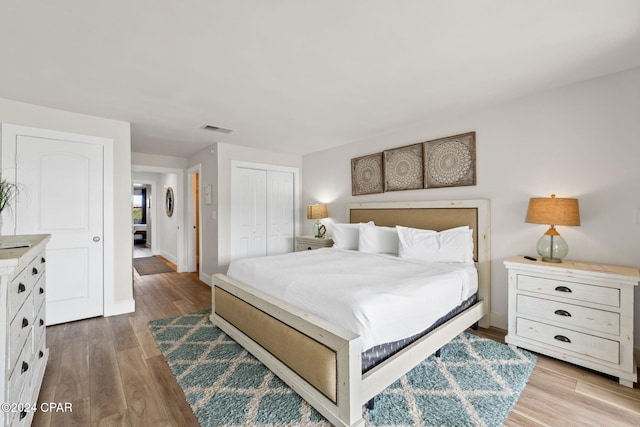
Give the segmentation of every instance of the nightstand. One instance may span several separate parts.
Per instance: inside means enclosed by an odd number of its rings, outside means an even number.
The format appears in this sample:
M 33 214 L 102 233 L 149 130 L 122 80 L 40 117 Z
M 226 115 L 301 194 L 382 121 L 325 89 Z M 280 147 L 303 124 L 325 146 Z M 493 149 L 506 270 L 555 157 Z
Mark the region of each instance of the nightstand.
M 504 261 L 509 273 L 509 328 L 505 341 L 510 345 L 524 348 L 617 377 L 622 385 L 633 387 L 633 382 L 638 382 L 636 364 L 633 358 L 634 289 L 640 280 L 640 272 L 638 268 L 569 261 L 556 264 L 529 260 L 519 256 Z
M 296 238 L 296 251 L 313 250 L 328 247 L 332 247 L 334 242 L 331 238 L 317 238 L 313 236 L 300 236 Z

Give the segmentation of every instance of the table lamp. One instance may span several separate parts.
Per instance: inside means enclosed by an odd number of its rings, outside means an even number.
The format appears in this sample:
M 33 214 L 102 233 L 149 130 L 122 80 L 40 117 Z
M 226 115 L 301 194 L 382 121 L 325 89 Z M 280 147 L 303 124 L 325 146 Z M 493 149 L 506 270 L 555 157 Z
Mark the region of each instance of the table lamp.
M 554 193 L 548 198 L 531 198 L 529 204 L 525 222 L 550 225 L 550 227 L 538 241 L 536 246 L 537 252 L 542 258 L 542 261 L 549 262 L 560 263 L 564 257 L 568 254 L 568 245 L 555 228 L 556 225 L 575 226 L 580 226 L 579 204 L 577 199 L 569 198 L 557 198 Z
M 316 204 L 307 206 L 307 219 L 316 219 L 316 222 L 313 227 L 313 233 L 314 237 L 319 238 L 323 238 L 326 232 L 326 228 L 322 223 L 321 225 L 320 219 L 327 218 L 328 214 L 327 206 L 322 204 Z

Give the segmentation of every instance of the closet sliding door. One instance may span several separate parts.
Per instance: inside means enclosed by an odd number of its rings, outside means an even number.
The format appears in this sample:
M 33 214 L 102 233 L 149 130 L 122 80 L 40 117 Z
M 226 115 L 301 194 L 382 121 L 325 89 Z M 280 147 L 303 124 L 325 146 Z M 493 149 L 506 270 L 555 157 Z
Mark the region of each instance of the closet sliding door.
M 231 222 L 231 260 L 249 257 L 272 255 L 290 252 L 294 251 L 295 223 L 295 170 L 285 170 L 281 167 L 272 165 L 251 164 L 248 166 L 243 165 L 232 165 Z

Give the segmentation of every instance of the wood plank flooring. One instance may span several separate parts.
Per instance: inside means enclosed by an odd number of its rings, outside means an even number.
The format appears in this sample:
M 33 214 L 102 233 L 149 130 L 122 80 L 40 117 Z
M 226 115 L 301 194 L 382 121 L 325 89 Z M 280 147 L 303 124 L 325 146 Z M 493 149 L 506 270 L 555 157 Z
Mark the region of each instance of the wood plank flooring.
M 176 315 L 210 307 L 211 289 L 192 273 L 169 273 L 141 276 L 134 272 L 134 295 L 136 302 L 136 313 L 104 318 L 96 318 L 48 327 L 47 337 L 50 354 L 39 402 L 72 402 L 73 413 L 37 411 L 33 422 L 33 426 L 199 426 L 197 421 L 148 330 L 147 321 Z M 540 355 L 535 369 L 521 397 L 506 422 L 505 426 L 640 426 L 640 388 L 631 389 L 617 384 L 617 380 L 559 361 Z M 478 331 L 482 336 L 504 343 L 505 331 L 492 328 Z

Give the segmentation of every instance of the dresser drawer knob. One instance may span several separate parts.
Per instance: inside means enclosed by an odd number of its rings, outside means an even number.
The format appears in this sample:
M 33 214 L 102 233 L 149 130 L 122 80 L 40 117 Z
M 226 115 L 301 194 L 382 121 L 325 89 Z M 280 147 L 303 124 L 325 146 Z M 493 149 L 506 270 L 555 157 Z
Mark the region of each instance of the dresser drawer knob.
M 28 363 L 24 361 L 22 363 L 21 370 L 21 374 L 24 374 L 27 370 L 28 372 L 29 367 Z
M 42 358 L 44 355 L 43 351 L 41 349 L 38 354 L 39 358 Z
M 307 250 L 312 250 L 312 247 L 307 247 Z
M 46 263 L 46 259 L 43 257 L 41 257 L 41 264 L 42 264 Z
M 572 315 L 567 311 L 559 309 L 554 312 L 557 315 L 567 317 L 572 317 Z
M 32 269 L 32 275 L 37 275 L 38 273 L 38 269 L 34 267 Z
M 39 289 L 39 294 L 43 294 L 44 292 L 44 290 L 41 286 Z
M 571 343 L 571 340 L 568 338 L 562 335 L 557 335 L 553 338 L 559 341 L 567 343 Z
M 27 412 L 23 410 L 23 411 L 20 412 L 19 416 L 19 420 L 20 420 L 24 419 L 27 415 Z
M 554 289 L 557 291 L 567 293 L 572 293 L 572 290 L 569 288 L 565 286 L 559 286 Z
M 22 322 L 22 328 L 25 328 L 29 326 L 29 321 L 28 319 L 23 317 Z
M 39 325 L 42 326 L 44 325 L 44 321 L 43 319 L 39 319 Z
M 19 283 L 18 288 L 18 294 L 22 293 L 26 291 L 26 287 L 23 283 Z

